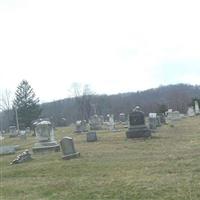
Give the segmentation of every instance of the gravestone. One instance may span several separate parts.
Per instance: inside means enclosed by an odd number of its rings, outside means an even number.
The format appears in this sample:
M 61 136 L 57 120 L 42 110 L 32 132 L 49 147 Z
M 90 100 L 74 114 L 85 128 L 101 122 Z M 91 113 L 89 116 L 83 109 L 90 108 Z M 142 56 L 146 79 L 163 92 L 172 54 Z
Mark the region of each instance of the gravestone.
M 4 140 L 4 136 L 3 138 L 2 134 L 0 134 L 0 141 Z
M 8 146 L 0 146 L 0 155 L 14 154 L 18 149 L 19 151 L 20 146 L 19 148 L 19 145 L 11 145 L 13 146 L 10 145 Z
M 87 122 L 85 121 L 87 120 L 83 120 L 81 124 L 82 126 L 82 132 L 88 132 L 89 128 L 89 126 Z
M 38 141 L 37 144 L 36 142 L 32 148 L 32 149 L 34 153 L 39 153 L 53 151 L 60 151 L 59 143 L 58 145 L 54 138 L 54 132 L 53 127 L 51 123 L 52 122 L 46 121 L 42 121 L 38 123 L 37 124 L 35 129 L 36 133 L 36 137 Z
M 103 121 L 103 117 L 102 116 L 94 115 L 92 116 L 91 116 L 90 120 L 89 124 L 90 122 L 90 129 L 93 130 L 101 130 L 102 129 Z
M 163 113 L 159 113 L 160 120 L 161 124 L 166 124 L 165 114 Z
M 64 155 L 62 158 L 67 160 L 72 158 L 76 158 L 80 156 L 80 153 L 75 151 L 74 142 L 73 144 L 73 139 L 69 137 L 64 137 L 60 142 L 61 148 Z
M 114 116 L 113 115 L 109 115 L 109 130 L 112 131 L 116 128 L 115 127 Z
M 26 131 L 25 130 L 21 130 L 19 133 L 19 136 L 21 140 L 26 140 L 27 136 L 26 138 Z
M 41 122 L 39 120 L 35 120 L 32 124 L 32 127 L 33 131 L 32 136 L 36 136 L 36 129 L 37 123 Z
M 81 133 L 82 132 L 82 128 L 81 121 L 76 121 L 75 125 L 76 131 L 75 129 L 75 133 Z
M 30 127 L 26 127 L 25 132 L 26 130 L 26 134 L 32 133 L 31 132 L 31 131 Z
M 195 112 L 193 106 L 189 107 L 188 106 L 187 114 L 190 118 L 191 117 L 195 116 Z
M 158 114 L 156 117 L 156 127 L 160 127 L 161 125 L 161 118 Z
M 36 136 L 36 130 L 37 124 L 43 121 L 49 121 L 49 118 L 40 118 L 38 119 L 33 121 L 32 123 L 32 127 L 33 131 L 32 136 Z M 52 127 L 53 127 L 53 126 L 52 125 Z
M 86 120 L 81 121 L 80 119 L 80 121 L 76 121 L 75 127 L 76 127 L 75 133 L 87 132 L 89 128 L 88 129 L 88 125 L 86 121 Z
M 119 120 L 121 123 L 126 122 L 126 118 L 125 113 L 120 113 L 119 116 Z
M 18 136 L 18 132 L 17 131 L 16 126 L 10 126 L 9 129 L 9 137 L 17 137 Z
M 99 117 L 99 120 L 101 125 L 101 127 L 104 122 L 104 116 L 102 115 L 97 116 Z
M 97 141 L 97 137 L 96 132 L 88 132 L 87 135 L 87 142 L 92 142 Z
M 198 101 L 195 100 L 194 104 L 195 102 L 195 114 L 198 115 L 200 114 L 199 105 Z
M 180 112 L 178 111 L 173 111 L 174 119 L 176 120 L 180 120 L 181 119 Z
M 151 132 L 147 127 L 145 124 L 145 119 L 144 112 L 141 111 L 139 106 L 136 106 L 133 110 L 129 115 L 129 127 L 127 132 L 126 133 L 127 138 L 136 138 L 145 137 L 143 138 L 149 137 L 151 136 Z
M 0 155 L 4 155 L 13 154 L 16 152 L 16 148 L 13 146 L 0 146 Z
M 169 112 L 168 110 L 167 115 L 167 121 L 170 122 L 176 121 L 181 119 L 180 112 L 178 111 L 171 111 Z
M 148 117 L 149 127 L 151 129 L 156 129 L 157 125 L 157 114 L 155 113 L 149 113 L 149 119 Z

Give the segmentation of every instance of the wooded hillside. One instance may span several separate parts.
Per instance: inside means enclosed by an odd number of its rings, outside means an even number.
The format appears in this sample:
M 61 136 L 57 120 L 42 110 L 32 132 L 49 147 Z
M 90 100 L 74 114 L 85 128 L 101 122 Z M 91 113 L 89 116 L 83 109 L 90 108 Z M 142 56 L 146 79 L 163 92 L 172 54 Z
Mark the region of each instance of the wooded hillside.
M 182 113 L 186 113 L 188 107 L 191 103 L 193 98 L 200 98 L 200 86 L 195 86 L 183 84 L 178 84 L 176 85 L 161 86 L 158 88 L 150 89 L 143 91 L 124 93 L 112 95 L 94 95 L 82 96 L 74 98 L 68 98 L 61 100 L 48 103 L 45 103 L 41 105 L 43 111 L 42 112 L 41 117 L 47 117 L 54 121 L 55 125 L 60 126 L 67 125 L 83 118 L 87 118 L 95 113 L 99 115 L 103 115 L 105 116 L 109 113 L 114 114 L 116 121 L 120 113 L 128 114 L 131 109 L 136 105 L 140 105 L 146 114 L 150 112 L 157 112 L 160 106 L 164 104 L 169 108 L 180 111 Z M 80 108 L 80 103 L 82 99 L 82 107 L 89 104 L 90 108 L 85 111 L 88 115 L 81 115 Z M 78 107 L 77 100 L 80 100 Z

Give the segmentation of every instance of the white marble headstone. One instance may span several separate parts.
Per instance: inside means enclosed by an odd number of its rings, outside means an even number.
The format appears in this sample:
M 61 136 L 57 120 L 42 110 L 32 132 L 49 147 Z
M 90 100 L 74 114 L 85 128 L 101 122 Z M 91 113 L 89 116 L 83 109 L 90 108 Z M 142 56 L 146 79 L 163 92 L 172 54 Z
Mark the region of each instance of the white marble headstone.
M 149 113 L 149 118 L 156 118 L 157 117 L 157 113 Z
M 195 114 L 199 114 L 200 112 L 198 101 L 195 101 Z
M 193 107 L 191 107 L 193 106 L 189 107 L 187 111 L 187 115 L 190 117 L 194 116 L 195 114 Z
M 36 136 L 39 142 L 50 141 L 54 141 L 54 133 L 53 128 L 50 122 L 48 121 L 42 121 L 38 123 L 37 124 L 35 129 L 36 131 Z
M 114 116 L 113 115 L 109 115 L 109 128 L 110 130 L 114 130 L 114 124 L 115 126 L 114 120 Z

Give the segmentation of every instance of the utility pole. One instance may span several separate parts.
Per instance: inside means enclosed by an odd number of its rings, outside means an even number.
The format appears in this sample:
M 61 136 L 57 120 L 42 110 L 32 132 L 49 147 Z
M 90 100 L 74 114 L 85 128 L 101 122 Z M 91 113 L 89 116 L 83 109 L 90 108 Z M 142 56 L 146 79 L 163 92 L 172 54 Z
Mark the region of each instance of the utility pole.
M 93 109 L 95 115 L 96 113 L 96 105 L 94 104 L 92 104 L 92 106 L 94 110 Z
M 3 111 L 1 103 L 0 105 L 0 111 L 1 125 L 1 134 L 3 130 Z
M 17 107 L 15 107 L 16 123 L 17 129 L 18 135 L 19 133 L 19 125 L 18 118 Z
M 1 128 L 0 132 L 3 133 L 3 115 L 2 110 L 0 114 L 1 122 Z

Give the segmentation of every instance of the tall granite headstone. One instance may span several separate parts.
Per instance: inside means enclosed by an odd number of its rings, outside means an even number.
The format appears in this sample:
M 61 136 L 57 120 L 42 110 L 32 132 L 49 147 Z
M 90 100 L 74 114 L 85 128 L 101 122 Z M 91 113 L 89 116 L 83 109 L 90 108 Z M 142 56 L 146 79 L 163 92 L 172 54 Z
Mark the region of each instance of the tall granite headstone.
M 145 137 L 143 138 L 149 137 L 151 136 L 151 132 L 145 124 L 145 119 L 144 112 L 140 110 L 140 107 L 138 106 L 137 105 L 129 115 L 129 127 L 127 132 L 126 133 L 127 138 L 136 138 Z

